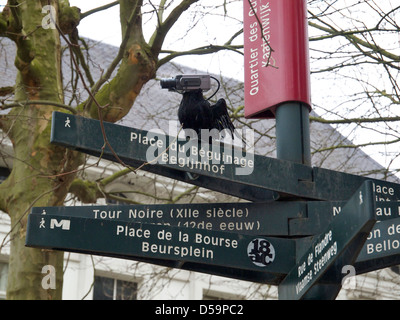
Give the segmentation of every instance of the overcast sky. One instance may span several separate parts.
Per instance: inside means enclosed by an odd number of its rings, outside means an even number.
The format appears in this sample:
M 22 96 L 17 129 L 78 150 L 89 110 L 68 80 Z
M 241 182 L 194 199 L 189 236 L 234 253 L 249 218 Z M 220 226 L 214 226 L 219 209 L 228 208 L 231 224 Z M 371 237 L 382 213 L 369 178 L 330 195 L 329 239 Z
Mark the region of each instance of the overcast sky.
M 119 6 L 116 6 L 105 11 L 97 13 L 84 19 L 79 26 L 80 35 L 87 37 L 117 46 L 119 46 L 121 41 L 121 35 L 119 19 Z M 79 7 L 82 13 L 89 10 L 106 4 L 113 1 L 108 0 L 70 0 L 70 5 Z

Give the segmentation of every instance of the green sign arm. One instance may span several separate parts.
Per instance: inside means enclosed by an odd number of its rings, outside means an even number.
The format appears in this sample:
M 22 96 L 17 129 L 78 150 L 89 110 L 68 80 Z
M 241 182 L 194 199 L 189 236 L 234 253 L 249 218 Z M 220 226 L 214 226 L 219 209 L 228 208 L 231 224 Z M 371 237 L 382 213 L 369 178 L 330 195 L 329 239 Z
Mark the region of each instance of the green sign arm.
M 375 211 L 375 202 L 373 196 L 372 181 L 367 181 L 362 186 L 351 198 L 343 208 L 339 216 L 334 219 L 328 226 L 323 233 L 315 237 L 310 245 L 308 244 L 302 248 L 298 248 L 297 254 L 296 264 L 279 286 L 279 298 L 289 300 L 307 298 L 307 293 L 314 285 L 318 285 L 320 281 L 324 282 L 328 278 L 330 283 L 336 284 L 339 278 L 336 271 L 345 265 L 354 264 L 359 252 L 364 244 L 370 231 L 376 222 Z M 328 277 L 329 271 L 334 272 L 336 272 L 335 276 Z
M 293 237 L 311 236 L 322 233 L 328 224 L 341 214 L 346 202 L 316 201 L 302 202 L 290 201 L 286 202 L 276 201 L 263 203 L 217 203 L 150 205 L 121 205 L 70 207 L 43 207 L 33 208 L 31 214 L 48 214 L 63 217 L 69 216 L 105 220 L 114 220 L 130 222 L 139 222 L 220 231 L 254 235 Z M 380 223 L 374 225 L 354 265 L 357 274 L 363 273 L 390 266 L 400 264 L 400 207 L 398 202 L 382 201 L 382 194 L 387 193 L 390 197 L 394 192 L 389 185 L 378 187 L 373 184 L 374 192 L 374 199 L 376 200 L 375 217 Z
M 386 219 L 376 224 L 369 234 L 366 242 L 359 255 L 355 264 L 355 268 L 358 274 L 364 273 L 391 266 L 400 265 L 400 218 L 394 218 L 390 220 Z M 398 206 L 398 204 L 392 203 L 387 203 L 383 204 L 379 203 L 376 205 L 380 207 L 384 206 L 387 207 Z
M 231 145 L 205 143 L 197 140 L 181 140 L 163 133 L 140 130 L 110 123 L 104 122 L 104 127 L 107 138 L 114 151 L 125 164 L 168 177 L 252 201 L 264 201 L 276 199 L 279 194 L 295 194 L 301 196 L 310 195 L 309 186 L 303 182 L 312 179 L 312 169 L 307 166 L 286 161 L 264 157 L 251 153 L 242 152 L 242 149 Z M 109 148 L 105 146 L 100 121 L 58 112 L 53 112 L 51 142 L 56 144 L 110 160 L 117 161 Z
M 131 222 L 156 224 L 236 233 L 255 235 L 282 236 L 289 236 L 289 221 L 303 217 L 305 213 L 306 204 L 302 202 L 283 202 L 255 203 L 251 202 L 231 203 L 209 203 L 175 204 L 135 205 L 84 206 L 72 207 L 38 207 L 32 208 L 31 214 L 44 215 L 48 214 L 63 217 L 76 217 Z
M 253 276 L 260 278 L 262 273 L 269 274 L 264 277 L 266 281 L 277 282 L 288 272 L 294 262 L 295 240 L 258 236 L 254 236 L 232 233 L 183 228 L 142 223 L 137 223 L 122 221 L 75 217 L 62 217 L 55 215 L 49 215 L 29 214 L 26 241 L 26 245 L 32 247 L 47 248 L 91 254 L 142 260 L 143 259 L 174 261 L 184 265 L 198 266 L 203 273 L 207 270 L 206 265 L 210 266 L 212 273 L 214 265 L 217 271 L 221 272 L 222 268 L 229 268 L 233 274 L 240 275 L 239 270 L 248 270 Z
M 360 274 L 400 264 L 400 202 L 396 201 L 397 193 L 396 188 L 393 188 L 393 184 L 381 182 L 372 181 L 373 197 L 375 201 L 375 218 L 380 223 L 376 223 L 370 232 L 358 256 L 354 265 L 357 274 Z M 306 203 L 305 215 L 299 219 L 290 219 L 289 224 L 290 234 L 299 236 L 319 234 L 323 232 L 326 226 L 342 214 L 342 209 L 346 203 L 345 201 L 311 201 Z
M 230 145 L 205 143 L 197 140 L 180 140 L 174 136 L 170 136 L 159 130 L 151 131 L 140 130 L 110 123 L 104 122 L 104 128 L 108 141 L 119 158 L 128 165 L 171 178 L 235 196 L 252 201 L 264 201 L 288 197 L 298 197 L 319 200 L 348 200 L 367 178 L 333 171 L 320 168 L 314 168 L 289 161 L 265 157 L 248 152 L 243 152 L 241 148 Z M 56 144 L 110 160 L 117 161 L 113 153 L 105 144 L 101 126 L 99 121 L 78 116 L 53 112 L 51 142 Z M 400 200 L 400 185 L 374 180 L 378 189 L 381 183 L 389 184 L 394 195 L 388 195 L 393 199 Z M 381 195 L 385 195 L 386 188 Z

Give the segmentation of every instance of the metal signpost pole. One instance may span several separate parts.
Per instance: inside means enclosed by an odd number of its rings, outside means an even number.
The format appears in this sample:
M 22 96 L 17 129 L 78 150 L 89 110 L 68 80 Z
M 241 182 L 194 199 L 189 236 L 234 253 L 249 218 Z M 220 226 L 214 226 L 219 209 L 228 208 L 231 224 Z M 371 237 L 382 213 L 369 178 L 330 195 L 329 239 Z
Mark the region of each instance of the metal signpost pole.
M 283 103 L 278 105 L 275 112 L 276 124 L 276 138 L 277 158 L 311 166 L 310 136 L 309 127 L 309 114 L 311 106 L 309 52 L 308 37 L 307 8 L 306 0 L 299 0 L 295 1 L 291 1 L 288 5 L 291 10 L 283 11 L 286 19 L 280 21 L 285 21 L 287 37 L 283 37 L 282 44 L 277 44 L 278 49 L 282 50 L 281 57 L 282 64 L 288 65 L 286 72 L 291 77 L 281 77 L 285 80 L 279 84 L 284 88 L 281 100 Z
M 275 112 L 276 124 L 276 141 L 277 159 L 286 160 L 311 166 L 311 153 L 310 142 L 309 119 L 309 107 L 303 103 L 294 101 L 296 102 L 285 102 L 277 107 Z M 306 20 L 304 16 L 298 21 L 301 25 L 303 22 L 303 28 L 298 28 L 302 34 L 294 40 L 293 38 L 287 39 L 292 41 L 291 45 L 294 47 L 302 48 L 303 52 L 299 56 L 303 57 L 303 61 L 299 61 L 303 68 L 298 70 L 299 74 L 302 74 L 303 79 L 307 79 L 307 86 L 301 88 L 308 92 L 310 89 L 309 75 L 308 48 L 308 40 L 307 23 L 301 20 Z M 316 283 L 310 291 L 308 297 L 311 299 L 334 299 L 340 289 L 340 285 L 334 284 L 330 287 L 322 286 Z M 303 10 L 307 4 L 302 0 L 297 3 L 303 2 Z M 280 300 L 284 296 L 280 292 L 279 296 Z M 305 13 L 302 10 L 302 15 Z M 299 41 L 302 44 L 298 45 Z
M 278 107 L 276 111 L 276 139 L 277 157 L 278 159 L 287 160 L 311 166 L 310 136 L 309 129 L 309 108 L 302 103 L 292 102 L 290 103 L 286 103 Z
M 309 114 L 311 107 L 309 54 L 308 41 L 307 4 L 305 0 L 290 1 L 286 0 L 261 2 L 245 4 L 245 61 L 247 61 L 245 72 L 245 91 L 246 105 L 245 114 L 247 118 L 276 118 L 276 138 L 277 158 L 311 167 L 311 159 L 309 121 Z M 257 37 L 258 31 L 257 26 L 261 27 L 261 36 Z M 265 67 L 259 71 L 259 64 Z M 261 60 L 258 52 L 263 52 Z M 320 298 L 329 297 L 322 294 Z M 254 22 L 262 21 L 261 25 Z
M 309 58 L 307 11 L 307 4 L 305 0 L 287 0 L 271 1 L 261 0 L 257 2 L 244 1 L 245 35 L 245 118 L 263 119 L 268 118 L 276 118 L 276 136 L 277 158 L 311 166 L 309 122 L 309 113 L 311 109 L 310 73 Z

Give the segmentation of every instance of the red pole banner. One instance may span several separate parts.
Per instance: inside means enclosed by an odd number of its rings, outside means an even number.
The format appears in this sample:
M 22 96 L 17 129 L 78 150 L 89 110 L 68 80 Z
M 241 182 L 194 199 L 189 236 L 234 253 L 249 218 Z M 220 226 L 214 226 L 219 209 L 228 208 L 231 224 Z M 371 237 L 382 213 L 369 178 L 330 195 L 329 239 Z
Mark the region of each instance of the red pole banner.
M 275 118 L 275 111 L 278 106 L 287 102 L 297 102 L 305 104 L 311 110 L 310 76 L 307 15 L 307 7 L 306 0 L 244 0 L 244 29 L 245 59 L 245 118 Z

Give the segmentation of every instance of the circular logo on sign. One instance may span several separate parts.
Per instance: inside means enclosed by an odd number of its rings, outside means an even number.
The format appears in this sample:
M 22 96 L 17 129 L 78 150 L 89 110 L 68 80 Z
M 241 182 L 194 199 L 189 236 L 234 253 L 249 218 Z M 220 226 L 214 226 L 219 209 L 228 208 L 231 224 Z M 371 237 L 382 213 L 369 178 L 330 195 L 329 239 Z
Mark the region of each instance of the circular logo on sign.
M 275 250 L 271 243 L 265 239 L 259 238 L 252 240 L 249 244 L 247 248 L 247 254 L 250 259 L 255 265 L 260 267 L 264 267 L 270 264 L 274 261 L 275 257 Z

